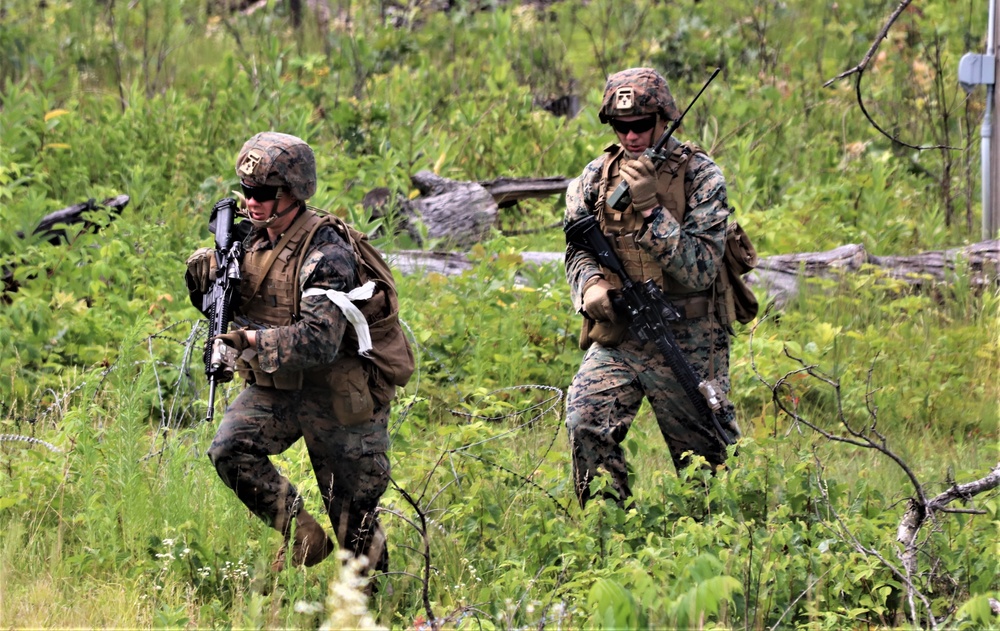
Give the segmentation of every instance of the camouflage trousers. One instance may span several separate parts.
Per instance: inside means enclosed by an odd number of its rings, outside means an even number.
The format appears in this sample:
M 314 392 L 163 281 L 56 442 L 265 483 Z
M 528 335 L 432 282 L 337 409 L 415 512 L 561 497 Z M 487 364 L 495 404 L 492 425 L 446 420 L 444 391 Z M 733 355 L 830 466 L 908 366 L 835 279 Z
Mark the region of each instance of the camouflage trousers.
M 681 469 L 688 462 L 682 455 L 688 451 L 704 457 L 712 465 L 722 464 L 726 456 L 724 445 L 704 419 L 700 417 L 658 349 L 651 343 L 644 346 L 630 335 L 618 346 L 610 349 L 594 342 L 589 349 L 568 391 L 566 421 L 572 454 L 575 490 L 582 506 L 590 499 L 590 483 L 600 471 L 606 472 L 621 504 L 631 495 L 625 454 L 621 446 L 640 407 L 643 397 L 649 401 L 676 468 Z M 729 339 L 726 330 L 712 323 L 708 317 L 681 323 L 672 327 L 676 341 L 699 377 L 716 379 L 727 394 L 729 390 Z M 735 438 L 739 433 L 732 405 L 727 405 L 718 414 L 722 423 Z
M 386 537 L 377 517 L 378 502 L 389 484 L 390 466 L 386 453 L 388 446 L 387 422 L 389 415 L 389 405 L 376 408 L 370 421 L 347 427 L 333 421 L 332 395 L 326 390 L 309 388 L 291 392 L 251 385 L 240 393 L 226 411 L 208 454 L 220 477 L 253 513 L 287 537 L 293 519 L 303 507 L 302 498 L 290 481 L 278 472 L 268 457 L 284 452 L 300 437 L 304 439 L 324 504 L 341 548 L 368 559 L 370 568 L 382 573 L 389 567 Z

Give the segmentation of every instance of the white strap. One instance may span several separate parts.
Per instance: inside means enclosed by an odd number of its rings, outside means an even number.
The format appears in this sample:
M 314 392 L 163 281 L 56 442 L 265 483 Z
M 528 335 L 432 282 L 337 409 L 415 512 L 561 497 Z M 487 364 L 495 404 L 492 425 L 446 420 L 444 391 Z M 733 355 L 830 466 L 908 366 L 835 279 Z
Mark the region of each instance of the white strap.
M 329 289 L 311 288 L 304 290 L 303 297 L 310 297 L 324 295 L 332 301 L 344 314 L 355 330 L 358 341 L 358 354 L 366 356 L 372 348 L 371 336 L 368 325 L 363 314 L 352 302 L 369 300 L 374 295 L 375 285 L 374 281 L 369 281 L 347 293 Z

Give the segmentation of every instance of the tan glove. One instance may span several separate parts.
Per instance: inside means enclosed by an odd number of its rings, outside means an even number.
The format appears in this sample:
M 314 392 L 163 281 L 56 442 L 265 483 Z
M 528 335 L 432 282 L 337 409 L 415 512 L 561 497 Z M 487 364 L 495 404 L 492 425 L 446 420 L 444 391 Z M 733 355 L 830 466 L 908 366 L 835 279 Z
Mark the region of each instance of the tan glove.
M 657 177 L 656 168 L 650 157 L 643 155 L 637 159 L 628 161 L 622 164 L 620 170 L 622 177 L 629 185 L 633 208 L 637 212 L 646 211 L 658 205 L 656 194 L 657 186 Z
M 196 290 L 202 293 L 206 293 L 214 276 L 216 262 L 215 261 L 215 249 L 206 247 L 197 250 L 189 256 L 186 262 L 187 267 L 186 280 L 189 290 L 194 291 Z
M 583 301 L 584 313 L 594 321 L 616 322 L 617 318 L 612 303 L 610 292 L 614 290 L 613 286 L 604 278 L 595 276 L 587 282 L 587 286 L 584 291 Z
M 246 349 L 250 346 L 246 332 L 243 328 L 223 334 L 219 335 L 213 338 L 213 343 L 220 341 L 232 348 L 239 353 Z

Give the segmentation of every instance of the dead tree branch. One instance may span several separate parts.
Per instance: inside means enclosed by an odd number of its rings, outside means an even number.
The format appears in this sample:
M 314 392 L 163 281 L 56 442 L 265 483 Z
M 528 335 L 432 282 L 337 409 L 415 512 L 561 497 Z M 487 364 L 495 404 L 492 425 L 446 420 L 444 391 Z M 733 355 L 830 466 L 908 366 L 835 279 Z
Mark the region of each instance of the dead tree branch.
M 861 81 L 865 71 L 881 45 L 882 40 L 886 39 L 890 29 L 899 17 L 906 9 L 911 4 L 912 0 L 902 0 L 885 23 L 860 63 L 854 67 L 843 72 L 824 83 L 822 87 L 828 87 L 836 81 L 856 74 L 855 91 L 858 104 L 864 116 L 876 130 L 894 143 L 916 150 L 937 149 L 954 149 L 954 147 L 943 145 L 927 145 L 923 146 L 910 144 L 901 140 L 882 128 L 872 117 L 865 106 L 861 90 Z
M 886 39 L 889 30 L 906 8 L 911 4 L 912 0 L 902 0 L 890 16 L 874 40 L 872 44 L 860 63 L 854 67 L 841 73 L 823 84 L 824 87 L 828 87 L 836 81 L 845 78 L 854 74 L 862 74 L 865 70 L 877 51 L 881 44 L 882 40 Z
M 920 601 L 930 629 L 937 628 L 939 622 L 935 619 L 931 601 L 917 586 L 919 576 L 917 536 L 922 526 L 929 521 L 934 522 L 938 513 L 958 512 L 972 514 L 984 514 L 978 509 L 954 509 L 947 506 L 954 501 L 972 502 L 975 496 L 1000 486 L 1000 462 L 988 474 L 976 481 L 960 484 L 952 483 L 948 490 L 928 499 L 924 486 L 908 463 L 890 447 L 888 438 L 878 430 L 878 407 L 875 402 L 872 378 L 877 355 L 867 373 L 865 399 L 868 418 L 862 427 L 851 421 L 845 411 L 840 382 L 802 359 L 794 356 L 786 346 L 783 353 L 800 367 L 787 372 L 772 383 L 760 373 L 753 350 L 753 341 L 757 328 L 770 319 L 772 310 L 770 306 L 750 330 L 749 342 L 751 367 L 758 380 L 770 389 L 776 410 L 788 416 L 794 423 L 807 427 L 827 440 L 876 451 L 894 462 L 904 473 L 913 487 L 913 492 L 897 530 L 897 540 L 904 548 L 897 552 L 903 567 L 897 567 L 876 550 L 862 544 L 840 517 L 827 494 L 823 483 L 819 485 L 828 506 L 835 517 L 845 540 L 861 553 L 875 557 L 905 586 L 910 620 L 915 625 L 921 624 L 916 602 Z M 836 420 L 843 431 L 837 432 L 824 429 L 801 413 L 798 406 L 800 397 L 795 385 L 803 373 L 831 388 L 835 392 Z M 819 471 L 823 470 L 822 463 L 818 463 Z
M 928 521 L 934 521 L 936 512 L 957 512 L 973 514 L 984 514 L 984 511 L 973 509 L 952 509 L 947 506 L 952 502 L 958 500 L 969 503 L 975 495 L 1000 487 L 1000 462 L 988 474 L 975 481 L 962 484 L 953 484 L 950 488 L 929 500 L 918 501 L 911 499 L 897 531 L 897 541 L 905 545 L 901 558 L 908 576 L 916 575 L 918 561 L 916 540 L 921 527 Z
M 435 615 L 430 601 L 429 588 L 430 584 L 431 558 L 430 542 L 427 532 L 427 520 L 426 515 L 417 501 L 390 476 L 390 480 L 394 488 L 415 511 L 419 520 L 419 524 L 409 519 L 403 519 L 416 529 L 421 536 L 423 543 L 421 554 L 423 559 L 422 592 L 422 602 L 427 616 L 428 622 L 435 631 L 441 627 L 440 622 Z
M 936 621 L 933 614 L 930 600 L 920 591 L 914 587 L 911 575 L 902 571 L 887 559 L 877 550 L 864 545 L 854 534 L 843 520 L 834 507 L 826 486 L 822 481 L 823 464 L 817 458 L 816 463 L 820 478 L 819 488 L 828 508 L 833 514 L 840 529 L 842 538 L 850 543 L 861 554 L 875 557 L 899 580 L 907 587 L 908 601 L 910 608 L 910 618 L 913 622 L 918 620 L 914 597 L 918 598 L 923 604 L 926 611 L 931 628 L 936 628 Z

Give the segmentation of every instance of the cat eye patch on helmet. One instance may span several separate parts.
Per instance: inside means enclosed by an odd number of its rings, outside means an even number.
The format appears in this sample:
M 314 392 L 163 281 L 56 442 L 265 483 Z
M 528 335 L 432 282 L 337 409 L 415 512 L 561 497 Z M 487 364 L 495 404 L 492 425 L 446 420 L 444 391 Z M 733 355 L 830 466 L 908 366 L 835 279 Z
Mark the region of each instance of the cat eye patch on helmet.
M 656 115 L 635 120 L 627 121 L 612 118 L 609 122 L 616 132 L 623 135 L 627 135 L 630 131 L 639 134 L 649 131 L 654 127 L 657 121 Z
M 277 198 L 280 187 L 264 185 L 258 186 L 249 186 L 241 182 L 242 192 L 247 199 L 253 199 L 259 202 L 265 202 L 273 200 Z

